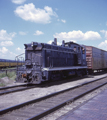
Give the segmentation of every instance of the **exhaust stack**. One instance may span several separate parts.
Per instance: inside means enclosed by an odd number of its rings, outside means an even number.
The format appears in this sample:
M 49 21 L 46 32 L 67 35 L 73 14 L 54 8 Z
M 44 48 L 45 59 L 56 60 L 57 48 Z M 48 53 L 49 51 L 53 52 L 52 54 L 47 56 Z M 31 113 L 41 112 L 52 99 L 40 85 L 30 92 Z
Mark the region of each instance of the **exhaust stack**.
M 57 38 L 54 38 L 54 42 L 52 42 L 52 45 L 57 45 Z

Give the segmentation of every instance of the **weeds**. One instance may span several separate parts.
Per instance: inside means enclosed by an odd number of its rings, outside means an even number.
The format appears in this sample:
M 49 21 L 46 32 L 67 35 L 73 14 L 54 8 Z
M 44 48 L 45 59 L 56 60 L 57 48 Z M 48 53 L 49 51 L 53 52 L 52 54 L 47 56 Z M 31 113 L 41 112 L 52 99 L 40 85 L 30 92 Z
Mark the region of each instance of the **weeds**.
M 15 80 L 16 74 L 16 72 L 14 71 L 10 72 L 7 72 L 7 77 L 13 80 Z
M 0 82 L 0 87 L 2 87 L 7 86 L 5 84 L 1 83 Z
M 0 79 L 4 77 L 6 77 L 6 73 L 0 73 Z
M 7 72 L 7 76 L 5 72 L 1 73 L 0 74 L 0 79 L 4 77 L 8 77 L 9 79 L 13 78 L 11 79 L 14 80 L 16 76 L 16 72 L 14 71 L 10 72 Z
M 6 77 L 8 77 L 9 80 L 8 83 L 12 83 L 10 82 L 15 81 L 16 76 L 16 72 L 14 71 L 10 72 L 7 72 L 7 74 L 6 76 L 6 72 L 0 73 L 0 79 Z M 5 80 L 0 80 L 0 87 L 5 86 L 6 86 L 7 83 L 5 83 Z

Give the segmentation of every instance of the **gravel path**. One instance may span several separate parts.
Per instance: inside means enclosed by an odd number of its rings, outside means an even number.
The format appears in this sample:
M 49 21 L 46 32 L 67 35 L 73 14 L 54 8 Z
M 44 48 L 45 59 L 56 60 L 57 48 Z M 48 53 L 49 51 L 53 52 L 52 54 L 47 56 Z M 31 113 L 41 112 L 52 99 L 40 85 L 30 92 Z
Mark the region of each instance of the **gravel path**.
M 92 77 L 88 78 L 84 78 L 80 80 L 68 82 L 69 83 L 64 83 L 59 85 L 55 85 L 48 87 L 39 88 L 35 88 L 20 92 L 13 93 L 5 95 L 0 96 L 0 109 L 4 109 L 8 107 L 10 107 L 14 105 L 18 104 L 34 99 L 50 94 L 54 92 L 55 92 L 66 89 L 72 87 L 76 86 L 77 85 L 81 84 L 88 81 L 93 81 L 91 80 L 97 79 L 102 77 L 107 76 L 107 74 L 102 74 L 104 75 L 99 75 Z

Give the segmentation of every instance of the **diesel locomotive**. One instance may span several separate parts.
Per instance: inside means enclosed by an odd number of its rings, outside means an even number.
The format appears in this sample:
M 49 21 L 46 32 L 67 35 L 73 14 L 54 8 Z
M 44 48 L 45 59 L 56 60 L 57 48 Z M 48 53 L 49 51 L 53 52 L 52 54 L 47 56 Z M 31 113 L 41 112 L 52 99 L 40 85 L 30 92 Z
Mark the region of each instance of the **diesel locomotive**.
M 63 39 L 62 44 L 63 45 L 57 45 L 57 39 L 55 38 L 53 43 L 52 44 L 48 44 L 44 43 L 33 42 L 29 44 L 24 44 L 25 48 L 25 66 L 17 68 L 16 78 L 16 82 L 23 82 L 30 83 L 39 84 L 43 81 L 54 80 L 56 80 L 67 77 L 67 76 L 78 75 L 78 76 L 87 74 L 87 70 L 86 55 L 86 51 L 85 46 L 72 42 L 65 42 Z

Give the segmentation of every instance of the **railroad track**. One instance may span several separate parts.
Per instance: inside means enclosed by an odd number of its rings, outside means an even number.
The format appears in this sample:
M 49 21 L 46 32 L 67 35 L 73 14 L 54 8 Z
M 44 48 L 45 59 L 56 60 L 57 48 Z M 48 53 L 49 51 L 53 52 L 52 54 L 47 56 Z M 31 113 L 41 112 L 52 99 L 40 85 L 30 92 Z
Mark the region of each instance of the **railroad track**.
M 67 79 L 69 80 L 64 80 L 60 81 L 59 79 L 59 81 L 55 81 L 47 82 L 47 81 L 42 84 L 37 85 L 35 84 L 31 84 L 17 85 L 13 86 L 5 87 L 0 88 L 0 95 L 9 94 L 10 93 L 22 91 L 33 88 L 42 87 L 46 87 L 51 86 L 55 84 L 60 84 L 64 82 L 70 81 L 72 80 Z M 74 78 L 74 80 L 75 80 L 75 79 Z
M 76 86 L 75 87 L 60 91 L 43 97 L 26 102 L 18 105 L 14 106 L 11 107 L 0 111 L 0 120 L 8 120 L 12 119 L 23 120 L 37 120 L 43 117 L 68 104 L 71 103 L 76 100 L 93 91 L 107 84 L 107 77 L 105 77 L 89 82 Z
M 18 85 L 6 87 L 0 88 L 0 95 L 8 94 L 11 93 L 25 90 L 30 89 L 36 87 L 35 85 L 30 86 L 26 84 L 24 85 Z

